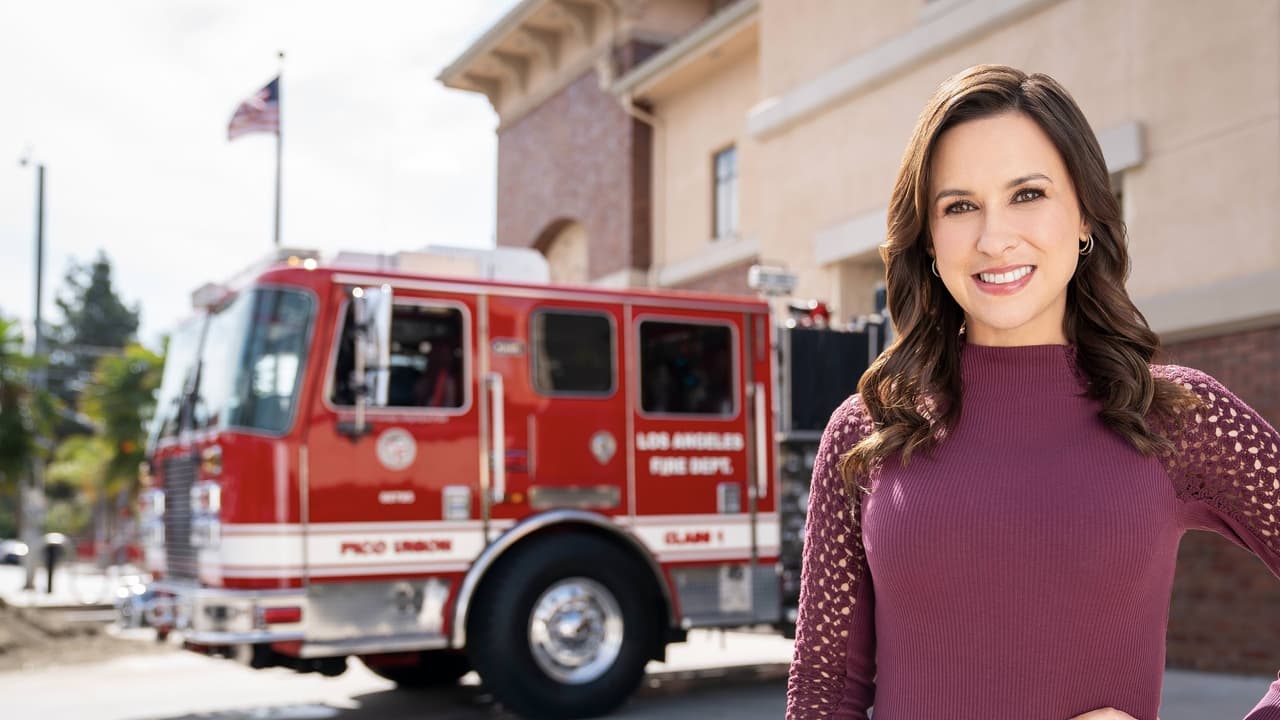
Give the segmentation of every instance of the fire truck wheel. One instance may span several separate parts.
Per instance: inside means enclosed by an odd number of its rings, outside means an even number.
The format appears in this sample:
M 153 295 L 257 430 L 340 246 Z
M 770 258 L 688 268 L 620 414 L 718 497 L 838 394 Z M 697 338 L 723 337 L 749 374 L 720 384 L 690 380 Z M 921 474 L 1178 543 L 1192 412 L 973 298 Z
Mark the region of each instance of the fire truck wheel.
M 621 705 L 638 686 L 653 643 L 655 595 L 644 568 L 603 539 L 580 535 L 561 535 L 544 540 L 509 559 L 487 582 L 469 623 L 470 654 L 485 686 L 508 708 L 527 718 L 583 718 L 600 716 Z
M 453 685 L 471 669 L 470 663 L 465 655 L 454 651 L 424 651 L 419 654 L 419 661 L 415 664 L 387 666 L 379 666 L 373 658 L 365 661 L 365 665 L 374 673 L 397 684 L 399 688 L 411 690 L 445 687 Z

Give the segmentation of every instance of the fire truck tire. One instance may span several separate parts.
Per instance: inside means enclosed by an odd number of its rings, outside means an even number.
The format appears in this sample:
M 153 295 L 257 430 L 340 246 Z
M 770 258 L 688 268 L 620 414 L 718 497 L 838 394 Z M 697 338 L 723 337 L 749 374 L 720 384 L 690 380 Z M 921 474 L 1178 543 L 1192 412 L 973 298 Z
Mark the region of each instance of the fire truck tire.
M 469 655 L 484 684 L 504 706 L 525 718 L 585 718 L 603 716 L 623 703 L 638 687 L 657 632 L 653 600 L 655 592 L 647 569 L 605 540 L 587 535 L 569 534 L 549 537 L 523 549 L 488 577 L 469 621 Z
M 454 651 L 422 651 L 418 664 L 387 666 L 380 666 L 371 659 L 364 663 L 372 672 L 395 683 L 399 688 L 409 690 L 427 689 L 452 686 L 471 669 L 470 663 L 465 655 Z

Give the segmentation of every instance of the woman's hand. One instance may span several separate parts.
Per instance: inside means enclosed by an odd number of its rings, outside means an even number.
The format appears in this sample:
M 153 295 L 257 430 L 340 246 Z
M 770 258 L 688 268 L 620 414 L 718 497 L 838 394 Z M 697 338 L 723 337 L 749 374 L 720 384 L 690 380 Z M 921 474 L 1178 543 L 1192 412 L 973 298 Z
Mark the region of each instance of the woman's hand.
M 1070 720 L 1137 720 L 1136 718 L 1122 711 L 1108 707 L 1092 711 L 1069 719 Z

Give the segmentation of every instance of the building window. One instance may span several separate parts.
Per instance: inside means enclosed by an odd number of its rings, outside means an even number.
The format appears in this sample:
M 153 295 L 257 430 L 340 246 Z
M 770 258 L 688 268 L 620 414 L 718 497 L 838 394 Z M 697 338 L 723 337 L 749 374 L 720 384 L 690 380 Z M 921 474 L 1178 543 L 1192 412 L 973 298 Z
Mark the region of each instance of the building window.
M 459 408 L 464 405 L 466 390 L 464 378 L 464 323 L 462 311 L 455 307 L 420 304 L 397 304 L 392 310 L 387 406 L 398 408 Z M 352 308 L 348 306 L 338 349 L 330 399 L 335 406 L 355 405 L 355 389 L 352 384 L 354 367 L 354 323 Z
M 713 198 L 713 215 L 714 219 L 713 238 L 718 239 L 735 237 L 738 233 L 738 177 L 736 153 L 736 147 L 731 146 L 714 155 L 713 166 L 714 177 Z
M 614 328 L 611 319 L 604 314 L 560 311 L 539 311 L 533 315 L 532 339 L 533 351 L 533 374 L 535 390 L 543 394 L 569 394 L 610 395 L 613 391 L 615 373 Z
M 735 391 L 732 330 L 728 325 L 654 321 L 643 321 L 639 329 L 641 400 L 641 409 L 647 413 L 664 413 L 731 416 L 735 413 Z

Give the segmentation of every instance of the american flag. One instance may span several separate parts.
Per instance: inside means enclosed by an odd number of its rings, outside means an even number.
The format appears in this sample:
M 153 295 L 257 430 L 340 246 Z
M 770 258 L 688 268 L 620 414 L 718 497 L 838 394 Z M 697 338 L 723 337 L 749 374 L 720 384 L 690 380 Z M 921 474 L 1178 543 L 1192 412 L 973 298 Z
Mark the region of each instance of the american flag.
M 228 127 L 228 140 L 233 140 L 242 135 L 255 132 L 266 132 L 279 134 L 279 77 L 276 77 L 265 86 L 239 105 L 235 111 Z

